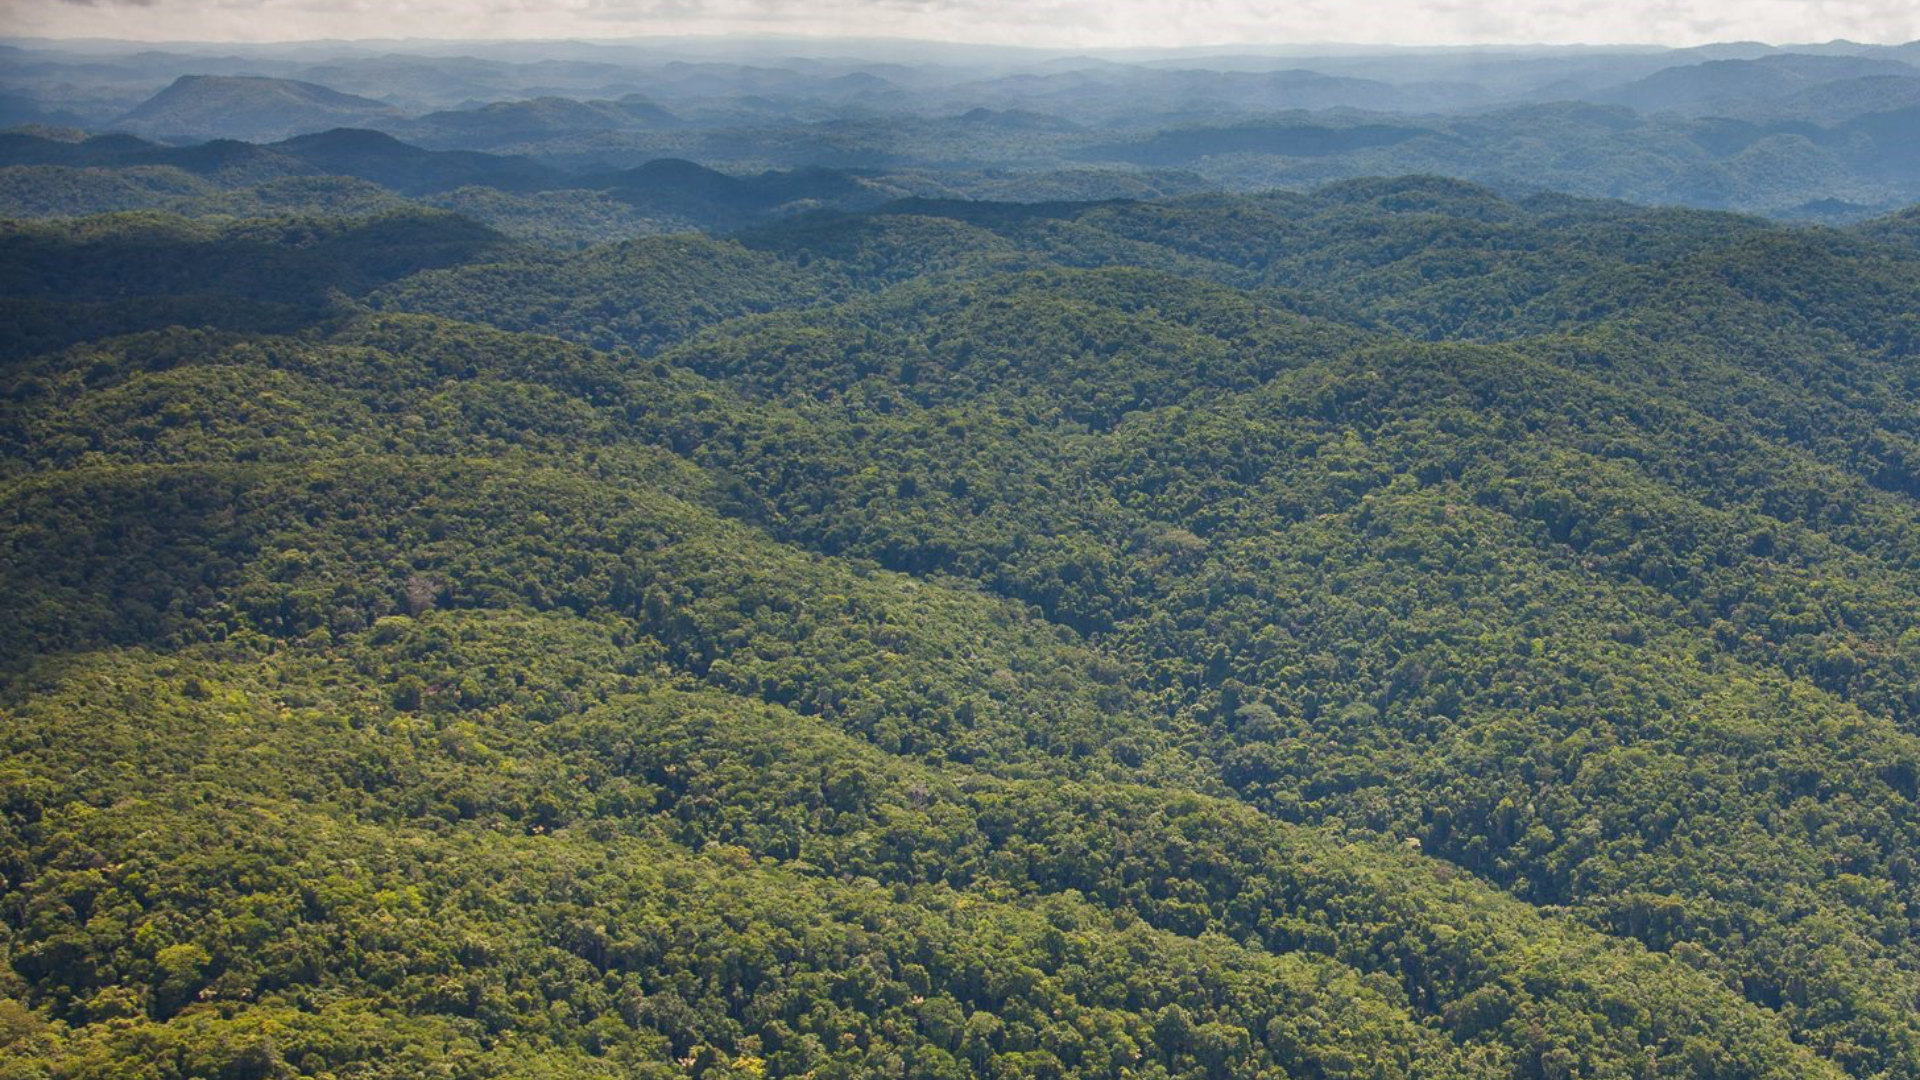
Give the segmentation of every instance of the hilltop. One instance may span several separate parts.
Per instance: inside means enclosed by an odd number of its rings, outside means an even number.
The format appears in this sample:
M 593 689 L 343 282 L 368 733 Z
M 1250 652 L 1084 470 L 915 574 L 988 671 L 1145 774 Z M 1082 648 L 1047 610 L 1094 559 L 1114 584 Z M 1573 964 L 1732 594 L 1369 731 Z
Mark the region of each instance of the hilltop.
M 173 142 L 183 142 L 217 138 L 264 141 L 341 126 L 364 126 L 368 121 L 397 116 L 397 111 L 382 102 L 297 80 L 231 75 L 183 75 L 164 89 L 111 123 L 114 129 Z
M 1405 176 L 1276 193 L 1012 204 L 925 197 L 794 213 L 722 235 L 647 236 L 567 253 L 528 245 L 456 215 L 401 205 L 350 218 L 191 219 L 150 212 L 8 225 L 0 235 L 8 372 L 0 404 L 0 783 L 6 963 L 0 970 L 7 1075 L 98 1075 L 140 1061 L 186 1076 L 1051 1076 L 1908 1080 L 1920 1076 L 1920 872 L 1920 546 L 1920 406 L 1912 393 L 1920 271 L 1903 214 L 1850 232 Z M 634 178 L 746 201 L 828 198 L 859 178 L 718 179 L 678 162 Z

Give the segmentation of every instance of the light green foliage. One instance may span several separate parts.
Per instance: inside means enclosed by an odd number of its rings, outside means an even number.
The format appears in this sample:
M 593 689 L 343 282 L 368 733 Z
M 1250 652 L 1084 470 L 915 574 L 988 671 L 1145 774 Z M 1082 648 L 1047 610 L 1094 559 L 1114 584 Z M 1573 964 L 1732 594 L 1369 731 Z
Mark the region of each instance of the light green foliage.
M 928 202 L 791 220 L 731 238 L 647 237 L 567 255 L 529 250 L 450 216 L 195 222 L 148 214 L 9 228 L 0 239 L 10 324 L 0 405 L 0 1042 L 0 1077 L 708 1077 L 1919 1078 L 1920 525 L 1912 251 L 1862 235 L 1546 197 L 1515 203 L 1451 181 L 1350 182 L 1315 194 L 1027 207 Z

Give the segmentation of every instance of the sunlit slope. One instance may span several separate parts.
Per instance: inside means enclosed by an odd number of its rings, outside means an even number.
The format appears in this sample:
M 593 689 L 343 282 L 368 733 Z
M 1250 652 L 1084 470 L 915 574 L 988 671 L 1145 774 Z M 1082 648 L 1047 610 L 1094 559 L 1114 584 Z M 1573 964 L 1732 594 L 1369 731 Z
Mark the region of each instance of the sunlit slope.
M 733 238 L 654 238 L 558 257 L 440 217 L 204 226 L 140 215 L 0 235 L 10 307 L 34 316 L 10 342 L 0 418 L 4 684 L 7 1075 L 101 1075 L 149 1061 L 154 1075 L 833 1075 L 1629 1077 L 1920 1077 L 1914 850 L 1920 846 L 1920 554 L 1912 480 L 1912 256 L 1856 236 L 1548 198 L 1516 204 L 1449 182 L 1347 184 L 1315 195 L 1020 208 L 918 203 L 856 218 L 804 218 Z

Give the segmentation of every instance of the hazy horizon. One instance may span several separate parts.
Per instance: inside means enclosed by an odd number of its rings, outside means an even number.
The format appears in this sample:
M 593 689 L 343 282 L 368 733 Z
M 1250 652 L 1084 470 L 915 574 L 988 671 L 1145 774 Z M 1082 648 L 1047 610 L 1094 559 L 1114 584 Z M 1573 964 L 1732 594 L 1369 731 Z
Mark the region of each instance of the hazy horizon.
M 1056 57 L 1086 56 L 1127 60 L 1182 56 L 1213 57 L 1252 55 L 1309 59 L 1359 55 L 1493 53 L 1621 53 L 1678 51 L 1748 46 L 1781 51 L 1800 51 L 1850 45 L 1871 48 L 1892 48 L 1919 42 L 1920 38 L 1877 40 L 1841 36 L 1817 41 L 1722 38 L 1692 42 L 1656 41 L 1518 41 L 1490 40 L 1453 43 L 1374 42 L 1342 40 L 1298 41 L 1207 41 L 1168 45 L 1130 44 L 1025 44 L 924 36 L 821 34 L 721 30 L 701 33 L 487 37 L 418 35 L 349 37 L 329 36 L 248 39 L 132 37 L 0 33 L 0 44 L 138 51 L 173 48 L 262 50 L 313 47 L 390 51 L 419 47 L 495 49 L 521 47 L 663 48 L 671 46 L 816 58 L 860 56 L 862 50 L 979 50 Z
M 779 0 L 407 0 L 321 4 L 313 0 L 15 0 L 0 6 L 0 37 L 82 42 L 176 45 L 439 42 L 635 42 L 677 38 L 887 42 L 1065 49 L 1579 48 L 1684 48 L 1716 43 L 1817 44 L 1838 40 L 1889 45 L 1920 39 L 1920 5 L 1878 0 L 1761 0 L 1735 12 L 1720 4 L 1637 0 L 1595 9 L 1556 5 L 1527 10 L 1476 0 L 1443 3 L 1390 0 L 1359 10 L 1323 0 L 1280 6 L 1192 0 L 1176 5 L 1140 0 L 1095 3 L 1090 0 L 832 0 L 804 3 Z

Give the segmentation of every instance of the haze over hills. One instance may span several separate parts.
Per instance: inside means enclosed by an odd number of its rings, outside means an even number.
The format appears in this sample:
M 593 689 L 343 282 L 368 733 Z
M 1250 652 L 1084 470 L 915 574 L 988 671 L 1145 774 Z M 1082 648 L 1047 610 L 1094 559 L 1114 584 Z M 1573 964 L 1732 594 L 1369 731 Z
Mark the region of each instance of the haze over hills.
M 736 175 L 813 167 L 946 174 L 1177 171 L 1223 190 L 1302 189 L 1343 177 L 1421 173 L 1455 176 L 1517 193 L 1542 190 L 1829 220 L 1853 220 L 1892 210 L 1920 196 L 1910 151 L 1920 87 L 1913 49 L 1833 43 L 1805 47 L 1733 46 L 1683 50 L 1456 50 L 1359 53 L 1178 50 L 1101 54 L 925 46 L 928 63 L 899 64 L 899 43 L 689 43 L 475 46 L 381 52 L 316 45 L 209 52 L 18 43 L 0 81 L 14 119 L 130 133 L 178 145 L 223 138 L 262 143 L 344 127 L 379 130 L 424 149 L 494 152 L 581 176 L 634 168 L 660 158 L 686 159 Z M 150 205 L 161 185 L 121 176 L 94 178 L 103 193 L 76 199 L 75 206 Z M 1107 185 L 1115 193 L 1185 184 L 1151 178 Z
M 22 217 L 54 217 L 137 209 L 162 209 L 191 216 L 229 216 L 254 211 L 347 213 L 349 205 L 374 214 L 411 203 L 459 210 L 524 238 L 568 246 L 688 228 L 731 229 L 820 208 L 861 209 L 906 196 L 1063 198 L 1141 197 L 1195 190 L 1206 186 L 1190 174 L 1070 168 L 1039 173 L 882 171 L 810 168 L 727 174 L 682 159 L 660 158 L 632 168 L 570 174 L 523 157 L 471 151 L 429 151 L 373 130 L 338 129 L 264 145 L 227 141 L 178 148 L 122 135 L 84 137 L 24 131 L 0 134 L 0 209 Z
M 0 1080 L 1920 1080 L 1920 98 L 1915 46 L 1051 51 L 896 41 L 690 40 L 161 47 L 25 41 L 1 47 L 0 249 Z
M 506 144 L 534 142 L 559 136 L 630 130 L 669 129 L 679 125 L 678 118 L 636 93 L 614 101 L 582 101 L 561 97 L 497 102 L 474 108 L 439 111 L 386 127 L 390 132 L 426 146 L 445 145 L 484 149 Z
M 177 141 L 213 138 L 267 140 L 334 127 L 354 125 L 397 114 L 383 103 L 307 82 L 244 76 L 183 75 L 162 91 L 111 123 L 112 128 L 138 134 L 156 134 Z
M 1899 60 L 1852 56 L 1784 53 L 1753 59 L 1710 60 L 1696 65 L 1670 67 L 1631 83 L 1596 95 L 1600 101 L 1627 105 L 1642 111 L 1676 111 L 1708 115 L 1724 115 L 1725 110 L 1757 102 L 1770 103 L 1816 88 L 1848 85 L 1869 77 L 1914 78 L 1919 69 Z

